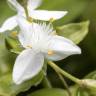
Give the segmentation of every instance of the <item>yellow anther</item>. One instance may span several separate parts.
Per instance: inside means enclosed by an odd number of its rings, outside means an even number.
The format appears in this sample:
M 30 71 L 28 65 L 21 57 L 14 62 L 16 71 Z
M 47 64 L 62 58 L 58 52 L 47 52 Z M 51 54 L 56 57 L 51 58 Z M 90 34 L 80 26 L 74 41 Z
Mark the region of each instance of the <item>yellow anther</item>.
M 11 35 L 14 37 L 15 37 L 19 34 L 18 33 L 17 31 L 13 31 L 12 33 L 11 31 Z
M 31 45 L 27 45 L 27 48 L 32 48 L 32 46 Z
M 32 23 L 33 22 L 33 18 L 31 17 L 29 17 L 27 18 L 28 22 Z
M 56 19 L 52 18 L 49 18 L 51 19 L 48 21 L 52 22 Z
M 48 53 L 48 55 L 53 55 L 55 53 L 53 51 L 49 50 Z

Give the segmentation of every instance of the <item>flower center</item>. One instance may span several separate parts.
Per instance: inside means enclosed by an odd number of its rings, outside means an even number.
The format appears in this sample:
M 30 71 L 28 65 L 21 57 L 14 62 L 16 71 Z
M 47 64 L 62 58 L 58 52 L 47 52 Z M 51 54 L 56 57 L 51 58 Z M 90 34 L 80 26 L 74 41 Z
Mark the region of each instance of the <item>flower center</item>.
M 32 23 L 33 22 L 33 18 L 31 17 L 29 17 L 27 18 L 28 22 Z

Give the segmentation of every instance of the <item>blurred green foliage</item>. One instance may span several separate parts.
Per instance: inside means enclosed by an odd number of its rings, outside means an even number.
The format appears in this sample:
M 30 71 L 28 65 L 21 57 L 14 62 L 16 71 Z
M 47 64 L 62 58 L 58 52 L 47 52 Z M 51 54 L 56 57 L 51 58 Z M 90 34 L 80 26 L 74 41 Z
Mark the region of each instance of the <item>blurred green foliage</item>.
M 84 21 L 86 22 L 74 23 L 70 24 L 72 23 L 68 24 L 66 24 L 66 25 L 55 28 L 57 29 L 57 34 L 61 36 L 63 36 L 70 39 L 71 40 L 76 44 L 78 44 L 85 38 L 88 33 L 89 29 L 88 31 L 89 27 L 89 21 Z

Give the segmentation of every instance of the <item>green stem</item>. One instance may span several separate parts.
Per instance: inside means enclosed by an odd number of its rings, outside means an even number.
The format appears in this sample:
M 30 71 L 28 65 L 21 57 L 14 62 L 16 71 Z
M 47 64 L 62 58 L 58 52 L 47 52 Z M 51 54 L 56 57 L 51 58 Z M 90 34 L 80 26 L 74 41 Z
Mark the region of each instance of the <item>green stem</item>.
M 67 84 L 66 81 L 65 81 L 63 76 L 55 69 L 54 69 L 57 74 L 59 77 L 59 78 L 66 89 L 68 94 L 70 95 L 68 96 L 71 96 L 71 93 Z
M 26 16 L 27 20 L 29 18 L 29 14 L 27 8 L 28 7 L 24 7 Z
M 45 76 L 42 82 L 42 85 L 46 88 L 52 88 L 52 86 L 50 82 L 46 76 Z
M 71 93 L 68 86 L 66 82 L 61 74 L 57 73 L 59 77 L 66 89 L 69 95 L 70 96 L 71 96 Z
M 54 63 L 55 62 L 49 61 L 48 64 L 55 70 L 60 73 L 64 76 L 71 80 L 77 84 L 81 85 L 81 80 L 75 77 L 63 70 Z
M 21 6 L 22 5 L 23 6 L 25 11 L 26 17 L 28 20 L 29 15 L 27 7 L 28 0 L 22 0 Z

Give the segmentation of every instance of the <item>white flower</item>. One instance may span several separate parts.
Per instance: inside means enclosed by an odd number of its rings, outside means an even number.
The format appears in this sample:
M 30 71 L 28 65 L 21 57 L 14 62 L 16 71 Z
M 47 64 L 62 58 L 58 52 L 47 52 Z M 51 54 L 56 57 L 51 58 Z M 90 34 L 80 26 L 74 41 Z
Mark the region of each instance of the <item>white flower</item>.
M 16 84 L 20 84 L 26 80 L 32 78 L 38 74 L 42 69 L 44 61 L 44 57 L 45 58 L 49 60 L 56 61 L 61 60 L 73 54 L 80 54 L 81 52 L 80 48 L 77 46 L 71 41 L 65 38 L 60 36 L 54 35 L 55 31 L 52 26 L 51 24 L 42 23 L 34 24 L 30 23 L 24 19 L 23 18 L 19 18 L 18 22 L 20 25 L 21 32 L 20 32 L 18 36 L 20 41 L 22 45 L 25 49 L 25 50 L 20 53 L 15 62 L 15 64 L 13 70 L 13 79 Z
M 40 7 L 41 1 L 42 0 L 28 0 L 28 7 L 27 5 L 28 9 L 29 17 L 31 17 L 35 19 L 41 20 L 48 21 L 52 19 L 52 20 L 56 20 L 61 18 L 68 13 L 65 11 L 51 11 L 39 10 L 35 10 L 39 5 Z M 18 21 L 19 16 L 18 18 L 18 15 L 19 14 L 20 15 L 25 17 L 26 18 L 25 12 L 23 7 L 15 0 L 7 0 L 16 8 L 17 12 L 18 13 L 17 15 L 9 18 L 6 20 L 0 29 L 0 32 L 4 32 L 5 31 L 14 29 L 18 24 L 17 19 Z

